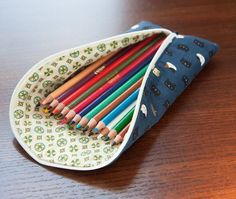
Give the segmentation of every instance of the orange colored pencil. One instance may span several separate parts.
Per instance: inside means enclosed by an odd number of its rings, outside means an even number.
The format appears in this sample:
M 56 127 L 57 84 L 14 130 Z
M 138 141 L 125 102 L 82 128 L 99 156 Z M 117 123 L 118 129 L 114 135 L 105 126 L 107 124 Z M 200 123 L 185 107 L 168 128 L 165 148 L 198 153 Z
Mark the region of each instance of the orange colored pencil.
M 48 104 L 49 103 L 55 99 L 57 97 L 70 88 L 85 77 L 89 74 L 91 73 L 104 63 L 106 61 L 112 57 L 116 52 L 113 52 L 108 55 L 104 57 L 100 58 L 100 59 L 93 63 L 84 70 L 71 79 L 61 86 L 51 93 L 44 99 L 41 102 L 42 105 Z

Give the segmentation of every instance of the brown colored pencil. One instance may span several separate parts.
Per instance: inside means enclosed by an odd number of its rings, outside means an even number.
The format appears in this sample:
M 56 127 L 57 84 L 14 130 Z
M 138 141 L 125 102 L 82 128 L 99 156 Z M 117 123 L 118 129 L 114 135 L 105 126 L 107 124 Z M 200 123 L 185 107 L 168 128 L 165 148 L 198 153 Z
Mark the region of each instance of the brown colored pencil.
M 138 88 L 140 87 L 143 78 L 140 78 L 139 80 L 128 89 L 122 94 L 112 102 L 105 108 L 92 118 L 91 119 L 87 125 L 89 130 L 93 129 L 102 118 L 110 112 L 125 99 Z M 82 119 L 81 124 L 83 121 Z M 86 119 L 87 118 L 83 119 L 86 120 Z
M 130 124 L 130 123 L 127 125 L 126 126 L 118 135 L 117 134 L 112 143 L 112 146 L 120 143 L 123 141 L 125 135 L 128 131 Z

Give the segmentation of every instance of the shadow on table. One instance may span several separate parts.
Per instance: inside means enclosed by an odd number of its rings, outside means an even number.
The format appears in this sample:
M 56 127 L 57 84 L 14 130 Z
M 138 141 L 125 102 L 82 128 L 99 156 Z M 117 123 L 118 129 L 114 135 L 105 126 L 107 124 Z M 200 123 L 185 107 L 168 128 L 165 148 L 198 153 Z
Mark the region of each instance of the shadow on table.
M 161 132 L 165 132 L 165 128 L 167 128 L 174 119 L 179 112 L 183 109 L 184 103 L 176 103 L 179 105 L 173 105 L 167 112 L 158 125 L 156 125 L 147 133 L 132 146 L 132 147 L 122 154 L 120 158 L 116 161 L 110 165 L 104 168 L 96 170 L 90 171 L 76 171 L 54 168 L 52 167 L 42 166 L 46 169 L 56 174 L 75 181 L 79 183 L 84 183 L 93 186 L 103 188 L 109 190 L 121 190 L 130 185 L 135 178 L 136 175 L 142 172 L 142 164 L 145 160 L 145 157 L 153 146 L 158 138 L 158 137 Z M 14 138 L 13 143 L 15 147 L 21 154 L 32 162 L 36 163 L 21 147 Z M 216 64 L 212 62 L 212 63 L 208 65 L 207 69 L 205 69 L 203 73 L 200 73 L 200 78 L 207 78 L 210 74 L 211 70 Z M 183 94 L 185 98 L 192 97 L 188 94 Z M 157 128 L 159 133 L 155 133 Z
M 145 157 L 154 144 L 159 135 L 154 128 L 145 135 L 134 144 L 134 145 L 121 155 L 121 157 L 113 163 L 107 167 L 96 170 L 88 171 L 77 171 L 62 169 L 54 168 L 41 165 L 46 169 L 52 172 L 78 182 L 88 184 L 88 185 L 102 188 L 110 190 L 121 190 L 131 184 L 136 175 L 142 168 L 142 164 L 145 160 L 144 161 Z M 26 158 L 34 163 L 39 164 L 28 155 L 24 150 L 18 143 L 16 139 L 14 139 L 13 144 L 16 149 L 20 153 Z M 172 119 L 168 118 L 163 126 L 164 129 Z M 162 125 L 158 126 L 158 132 L 161 132 Z

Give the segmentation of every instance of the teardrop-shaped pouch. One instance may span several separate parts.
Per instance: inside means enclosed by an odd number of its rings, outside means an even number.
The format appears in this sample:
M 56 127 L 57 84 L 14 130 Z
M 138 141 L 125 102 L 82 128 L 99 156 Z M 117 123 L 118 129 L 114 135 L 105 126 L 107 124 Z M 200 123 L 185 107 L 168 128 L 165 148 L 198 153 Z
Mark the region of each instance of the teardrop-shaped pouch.
M 44 59 L 35 65 L 25 74 L 16 87 L 11 98 L 10 109 L 10 120 L 12 129 L 17 140 L 29 155 L 38 162 L 44 165 L 61 168 L 76 170 L 91 170 L 101 168 L 110 164 L 115 160 L 150 128 L 158 122 L 168 108 L 185 89 L 199 72 L 203 69 L 205 65 L 218 49 L 217 45 L 206 40 L 195 37 L 179 35 L 149 22 L 141 22 L 134 26 L 126 33 L 103 40 L 78 47 L 61 52 Z M 138 42 L 154 34 L 159 34 L 164 33 L 167 37 L 153 58 L 146 72 L 141 86 L 132 120 L 128 131 L 122 143 L 116 146 L 111 146 L 109 141 L 98 140 L 94 137 L 89 137 L 77 130 L 69 130 L 66 126 L 60 125 L 57 116 L 51 117 L 44 115 L 41 110 L 33 108 L 39 101 L 53 90 L 72 74 L 76 71 L 82 71 L 87 65 L 112 52 Z

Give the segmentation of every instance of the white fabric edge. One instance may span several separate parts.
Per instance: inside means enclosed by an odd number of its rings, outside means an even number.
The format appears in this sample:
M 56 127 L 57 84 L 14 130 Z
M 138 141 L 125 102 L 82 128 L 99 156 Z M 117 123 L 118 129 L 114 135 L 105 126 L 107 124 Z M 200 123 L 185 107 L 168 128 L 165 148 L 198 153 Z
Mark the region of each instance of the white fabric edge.
M 108 165 L 114 161 L 120 154 L 127 142 L 130 136 L 134 126 L 135 121 L 137 117 L 140 106 L 140 103 L 144 88 L 148 77 L 152 68 L 152 66 L 160 56 L 167 46 L 172 40 L 176 35 L 176 34 L 167 29 L 161 28 L 145 30 L 121 34 L 97 41 L 86 44 L 73 48 L 58 52 L 45 58 L 39 62 L 35 64 L 32 68 L 28 70 L 25 74 L 20 80 L 16 86 L 11 97 L 9 109 L 9 116 L 10 124 L 13 134 L 18 142 L 25 151 L 37 162 L 43 165 L 53 167 L 71 170 L 85 171 L 94 170 L 104 167 Z M 166 34 L 169 34 L 155 55 L 150 64 L 144 76 L 138 97 L 137 102 L 132 120 L 128 131 L 124 140 L 115 154 L 107 161 L 97 166 L 85 168 L 81 167 L 76 167 L 59 164 L 49 162 L 38 158 L 28 147 L 23 141 L 14 128 L 13 111 L 13 106 L 16 94 L 21 85 L 27 76 L 44 62 L 53 58 L 61 55 L 68 52 L 79 49 L 89 46 L 95 45 L 102 42 L 108 42 L 108 41 L 121 38 L 125 36 L 131 36 L 138 33 L 150 33 L 155 32 L 157 33 L 162 32 Z

